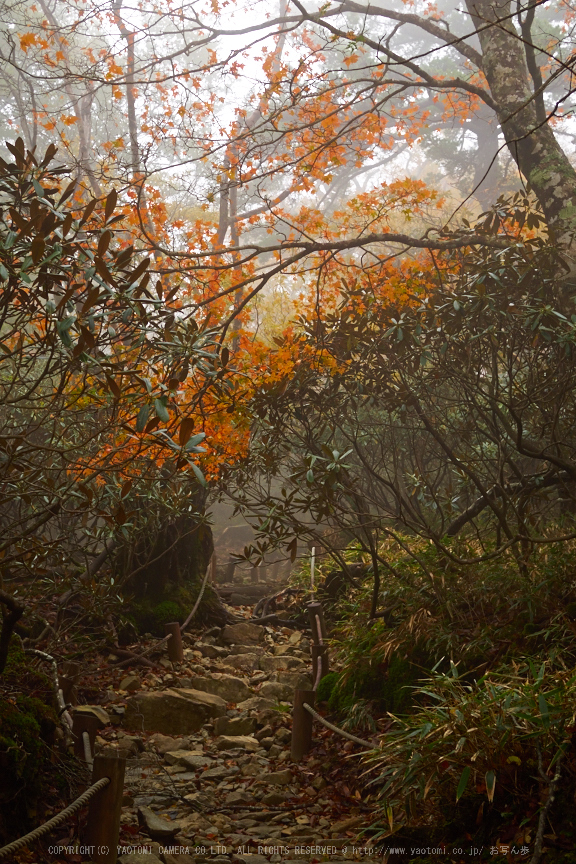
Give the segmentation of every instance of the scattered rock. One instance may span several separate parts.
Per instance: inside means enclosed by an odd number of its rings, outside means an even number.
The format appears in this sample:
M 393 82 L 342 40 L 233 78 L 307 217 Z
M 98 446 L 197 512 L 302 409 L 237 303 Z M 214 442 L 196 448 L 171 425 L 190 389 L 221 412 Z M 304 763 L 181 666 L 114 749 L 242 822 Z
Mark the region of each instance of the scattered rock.
M 181 749 L 185 749 L 188 745 L 187 739 L 183 738 L 176 738 L 158 733 L 151 736 L 148 740 L 148 745 L 154 748 L 159 754 L 163 755 L 170 751 L 175 751 Z
M 214 728 L 217 735 L 239 736 L 248 735 L 254 732 L 256 726 L 256 722 L 254 718 L 248 716 L 234 717 L 223 716 L 218 718 L 214 721 Z
M 257 643 L 263 640 L 264 634 L 263 627 L 245 622 L 236 624 L 227 625 L 222 629 L 221 636 L 222 641 L 228 645 L 237 644 Z
M 192 687 L 196 690 L 211 694 L 222 699 L 228 703 L 239 703 L 249 698 L 251 694 L 248 686 L 243 680 L 231 675 L 218 674 L 220 675 L 207 677 L 195 676 L 192 680 Z
M 123 725 L 128 729 L 140 731 L 154 731 L 166 734 L 188 734 L 198 731 L 207 721 L 225 713 L 226 703 L 217 696 L 192 689 L 183 689 L 140 693 L 128 699 Z
M 255 800 L 254 796 L 249 792 L 244 790 L 230 792 L 226 797 L 225 802 L 228 805 L 240 805 L 244 804 L 249 805 L 253 804 Z
M 191 753 L 187 753 L 184 751 L 179 759 L 179 764 L 190 770 L 197 770 L 201 768 L 208 767 L 213 764 L 213 758 L 199 754 Z
M 304 666 L 304 661 L 299 658 L 294 657 L 284 654 L 279 656 L 261 655 L 259 665 L 261 670 L 267 672 L 272 672 L 280 670 L 288 670 Z
M 277 742 L 282 743 L 286 743 L 291 741 L 292 735 L 291 730 L 285 727 L 279 727 L 275 733 L 275 738 Z
M 144 750 L 144 744 L 141 738 L 137 736 L 132 736 L 119 732 L 118 735 L 118 745 L 119 755 L 124 755 L 125 757 L 137 755 Z
M 259 658 L 264 652 L 264 648 L 258 645 L 254 644 L 248 645 L 234 645 L 229 648 L 229 657 L 248 653 L 255 653 Z
M 245 735 L 234 736 L 222 735 L 215 739 L 215 745 L 218 750 L 230 750 L 238 748 L 244 749 L 250 752 L 254 752 L 259 749 L 259 743 L 255 738 Z
M 152 839 L 161 840 L 172 838 L 175 834 L 179 832 L 181 826 L 179 822 L 166 819 L 157 815 L 149 807 L 138 807 L 138 818 L 140 823 Z
M 270 675 L 270 681 L 280 683 L 289 686 L 292 690 L 299 689 L 312 689 L 313 684 L 311 678 L 311 676 L 302 672 L 278 671 Z
M 247 671 L 251 671 L 257 668 L 259 660 L 259 656 L 254 653 L 240 653 L 240 654 L 229 656 L 227 658 L 227 664 L 231 667 Z
M 120 682 L 119 689 L 124 691 L 133 692 L 141 688 L 141 681 L 140 677 L 134 674 L 131 674 L 124 677 Z
M 243 711 L 252 711 L 250 710 L 262 711 L 266 709 L 273 709 L 276 705 L 276 700 L 275 700 L 261 696 L 255 696 L 237 704 L 237 708 Z
M 260 693 L 262 697 L 279 701 L 288 701 L 292 702 L 294 697 L 294 689 L 287 684 L 283 684 L 279 682 L 268 681 L 263 683 L 261 686 Z
M 118 694 L 113 690 L 108 689 L 103 692 L 102 701 L 107 704 L 115 703 L 125 698 L 120 694 Z
M 75 706 L 73 713 L 86 714 L 97 718 L 101 727 L 108 726 L 111 722 L 109 713 L 105 709 L 100 706 L 94 705 L 83 705 L 79 706 Z
M 227 656 L 228 650 L 225 648 L 206 643 L 196 643 L 195 648 L 205 657 L 212 659 Z
M 281 771 L 267 773 L 263 778 L 263 782 L 275 786 L 282 786 L 287 785 L 293 782 L 294 778 L 291 771 L 289 769 L 285 769 Z
M 269 806 L 273 806 L 281 804 L 285 802 L 290 796 L 286 793 L 275 791 L 263 796 L 262 801 L 265 805 Z
M 213 794 L 206 790 L 202 790 L 184 795 L 184 799 L 191 805 L 201 807 L 208 807 L 213 805 L 214 801 Z M 199 818 L 201 818 L 198 814 L 194 814 Z
M 221 779 L 227 777 L 233 776 L 239 772 L 238 767 L 231 767 L 229 768 L 223 765 L 218 765 L 213 768 L 210 768 L 202 774 L 202 779 Z
M 205 756 L 202 752 L 196 751 L 177 750 L 173 751 L 169 751 L 164 754 L 164 758 L 168 765 L 181 765 L 192 770 L 196 770 L 211 765 L 213 760 L 209 757 Z

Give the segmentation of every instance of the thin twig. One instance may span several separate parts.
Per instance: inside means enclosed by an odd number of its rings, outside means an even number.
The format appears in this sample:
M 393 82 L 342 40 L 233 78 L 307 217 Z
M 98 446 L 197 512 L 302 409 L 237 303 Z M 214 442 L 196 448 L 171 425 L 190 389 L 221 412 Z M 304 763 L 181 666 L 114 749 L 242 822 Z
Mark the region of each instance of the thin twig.
M 537 748 L 539 773 L 543 780 L 549 784 L 549 788 L 548 797 L 540 812 L 533 856 L 530 860 L 529 864 L 539 864 L 541 858 L 546 820 L 554 800 L 557 787 L 561 774 L 561 761 L 564 754 L 562 753 L 557 761 L 555 774 L 551 780 L 543 770 L 543 762 L 540 747 Z

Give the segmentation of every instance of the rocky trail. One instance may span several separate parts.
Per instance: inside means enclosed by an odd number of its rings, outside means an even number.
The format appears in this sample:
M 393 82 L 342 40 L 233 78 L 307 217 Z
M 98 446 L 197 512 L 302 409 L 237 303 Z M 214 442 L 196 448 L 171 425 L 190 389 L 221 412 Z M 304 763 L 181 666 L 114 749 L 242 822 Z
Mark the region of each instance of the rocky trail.
M 301 763 L 291 761 L 291 714 L 294 689 L 311 687 L 310 643 L 305 633 L 284 627 L 255 625 L 246 621 L 198 634 L 185 635 L 184 662 L 172 665 L 164 653 L 155 662 L 156 669 L 103 669 L 98 676 L 103 695 L 99 704 L 76 709 L 98 715 L 102 725 L 96 740 L 96 752 L 115 747 L 127 757 L 120 839 L 120 864 L 180 864 L 206 861 L 236 864 L 253 864 L 330 861 L 334 864 L 361 859 L 376 852 L 358 834 L 371 820 L 360 762 L 354 755 L 362 749 L 315 724 L 313 750 Z M 234 614 L 250 615 L 249 607 L 235 607 Z

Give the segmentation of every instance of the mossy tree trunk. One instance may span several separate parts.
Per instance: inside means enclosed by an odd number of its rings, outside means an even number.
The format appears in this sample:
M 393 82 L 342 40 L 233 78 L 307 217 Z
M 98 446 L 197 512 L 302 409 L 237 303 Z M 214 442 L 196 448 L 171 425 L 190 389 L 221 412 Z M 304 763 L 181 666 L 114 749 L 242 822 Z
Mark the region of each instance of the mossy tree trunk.
M 115 571 L 125 597 L 128 616 L 133 619 L 140 632 L 151 632 L 155 635 L 163 635 L 164 624 L 177 619 L 181 624 L 189 613 L 197 598 L 214 549 L 211 527 L 201 514 L 201 507 L 195 512 L 165 514 L 151 522 L 132 547 L 123 549 L 115 560 Z M 226 624 L 231 619 L 216 592 L 207 585 L 194 622 L 210 626 Z M 203 506 L 203 502 L 194 502 Z

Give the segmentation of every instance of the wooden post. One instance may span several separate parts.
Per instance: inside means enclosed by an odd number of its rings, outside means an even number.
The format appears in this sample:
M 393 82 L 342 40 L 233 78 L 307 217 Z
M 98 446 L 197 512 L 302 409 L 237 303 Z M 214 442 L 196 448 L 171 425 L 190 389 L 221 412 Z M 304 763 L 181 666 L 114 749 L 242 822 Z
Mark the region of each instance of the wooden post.
M 310 713 L 303 707 L 304 703 L 308 703 L 313 709 L 315 695 L 313 690 L 302 690 L 296 689 L 294 695 L 291 749 L 291 756 L 293 761 L 298 762 L 310 751 L 312 743 L 312 731 L 313 719 Z
M 172 622 L 165 624 L 165 635 L 171 634 L 171 637 L 168 641 L 168 655 L 171 662 L 182 662 L 184 658 L 183 652 L 182 637 L 179 622 Z
M 90 745 L 92 756 L 94 753 L 96 732 L 100 725 L 98 718 L 84 713 L 75 712 L 72 715 L 73 724 L 72 729 L 74 749 L 75 756 L 85 762 L 85 755 L 83 739 L 83 733 L 87 731 L 90 741 Z
M 105 754 L 97 755 L 94 759 L 92 778 L 92 784 L 104 777 L 110 777 L 110 783 L 90 800 L 87 825 L 85 845 L 93 846 L 91 860 L 97 864 L 116 864 L 122 804 L 125 767 L 126 758 L 119 758 L 115 752 L 108 750 Z
M 307 607 L 313 636 L 313 640 L 316 645 L 320 645 L 325 643 L 327 638 L 327 632 L 321 603 L 316 601 L 317 602 L 308 603 Z M 319 633 L 316 618 L 319 618 L 320 628 Z

